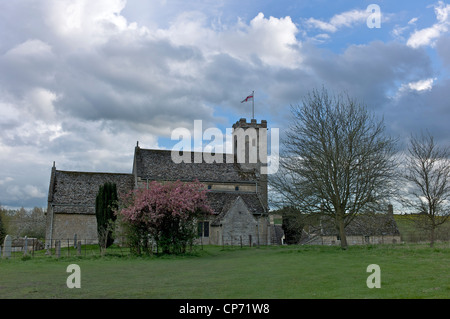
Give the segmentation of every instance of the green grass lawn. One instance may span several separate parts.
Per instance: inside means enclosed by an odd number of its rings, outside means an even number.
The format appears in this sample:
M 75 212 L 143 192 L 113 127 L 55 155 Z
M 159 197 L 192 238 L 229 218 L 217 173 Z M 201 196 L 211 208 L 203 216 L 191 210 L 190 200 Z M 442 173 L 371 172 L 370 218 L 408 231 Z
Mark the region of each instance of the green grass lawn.
M 401 245 L 351 246 L 346 252 L 337 247 L 313 246 L 281 246 L 242 248 L 227 248 L 207 246 L 190 255 L 150 257 L 113 256 L 95 257 L 42 257 L 23 260 L 19 258 L 0 261 L 0 298 L 131 298 L 244 299 L 343 298 L 347 299 L 360 298 L 410 299 L 415 298 L 450 298 L 450 243 L 442 243 L 431 249 L 426 245 Z M 69 289 L 65 283 L 69 274 L 66 270 L 69 264 L 78 264 L 81 270 L 81 288 Z M 381 288 L 368 288 L 366 284 L 367 277 L 371 274 L 366 271 L 369 264 L 378 264 L 381 270 Z

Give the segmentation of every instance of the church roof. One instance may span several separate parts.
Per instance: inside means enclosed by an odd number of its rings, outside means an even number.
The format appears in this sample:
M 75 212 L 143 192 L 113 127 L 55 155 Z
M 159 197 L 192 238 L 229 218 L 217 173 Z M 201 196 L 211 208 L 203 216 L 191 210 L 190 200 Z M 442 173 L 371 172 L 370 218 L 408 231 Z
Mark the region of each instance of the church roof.
M 208 199 L 214 211 L 217 215 L 212 222 L 211 226 L 218 226 L 234 204 L 238 198 L 242 199 L 247 209 L 251 214 L 256 215 L 263 214 L 266 212 L 262 203 L 260 199 L 256 193 L 215 193 L 211 192 L 206 195 L 208 195 Z
M 115 183 L 117 186 L 118 193 L 125 193 L 133 189 L 134 183 L 134 178 L 132 174 L 110 173 L 77 172 L 75 171 L 62 171 L 54 169 L 52 173 L 49 195 L 49 204 L 53 206 L 53 212 L 58 213 L 95 214 L 95 199 L 100 186 L 107 182 Z
M 255 183 L 257 177 L 254 171 L 243 171 L 235 161 L 233 154 L 222 154 L 218 155 L 223 159 L 222 163 L 206 163 L 204 157 L 201 163 L 195 163 L 196 156 L 207 154 L 191 152 L 191 163 L 176 163 L 172 159 L 170 150 L 160 150 L 142 149 L 137 146 L 135 150 L 133 169 L 133 174 L 67 171 L 57 170 L 53 167 L 50 183 L 48 201 L 55 213 L 95 214 L 95 199 L 100 185 L 109 182 L 115 183 L 119 193 L 126 193 L 135 188 L 135 178 L 147 179 L 158 181 L 189 181 L 198 180 L 202 182 L 233 183 Z M 266 210 L 257 193 L 253 192 L 233 191 L 216 191 L 212 190 L 208 192 L 208 200 L 216 215 L 226 212 L 237 197 L 241 196 L 249 210 L 253 214 L 264 214 Z
M 209 191 L 207 194 L 208 201 L 215 214 L 218 214 L 219 219 L 220 216 L 227 212 L 238 197 L 241 197 L 246 205 L 249 212 L 253 214 L 265 214 L 265 209 L 260 199 L 256 193 L 246 192 L 217 192 Z
M 58 213 L 91 214 L 95 214 L 95 199 L 100 185 L 102 185 L 106 182 L 111 182 L 116 184 L 119 193 L 126 193 L 134 188 L 134 177 L 132 174 L 112 173 L 82 172 L 54 170 L 49 191 L 49 202 L 53 207 L 53 212 Z M 237 192 L 228 192 L 208 191 L 207 195 L 208 201 L 215 214 L 219 215 L 227 211 L 236 198 L 241 196 L 247 206 L 249 211 L 254 214 L 263 214 L 265 210 L 257 194 L 235 191 Z
M 135 161 L 133 170 L 140 179 L 175 181 L 175 180 L 190 181 L 197 179 L 201 181 L 232 182 L 247 182 L 255 181 L 256 177 L 254 172 L 244 172 L 234 160 L 233 154 L 223 154 L 217 155 L 224 160 L 220 163 L 207 163 L 202 155 L 205 153 L 191 152 L 191 163 L 175 163 L 172 159 L 171 154 L 172 150 L 162 150 L 142 149 L 136 146 L 135 153 Z M 195 158 L 200 155 L 202 158 L 202 163 L 196 163 Z

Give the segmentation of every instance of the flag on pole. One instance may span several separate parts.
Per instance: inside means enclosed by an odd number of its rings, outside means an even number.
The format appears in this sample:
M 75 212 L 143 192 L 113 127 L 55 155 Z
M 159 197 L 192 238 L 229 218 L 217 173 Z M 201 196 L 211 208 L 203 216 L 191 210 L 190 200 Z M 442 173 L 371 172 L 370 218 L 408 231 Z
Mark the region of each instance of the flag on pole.
M 241 101 L 241 103 L 246 102 L 250 100 L 252 101 L 252 119 L 254 119 L 254 91 L 252 91 L 251 95 L 247 96 L 244 100 Z
M 253 95 L 254 95 L 252 91 L 252 94 L 248 96 L 243 100 L 242 99 L 241 103 L 246 102 L 250 101 L 248 100 L 253 100 Z

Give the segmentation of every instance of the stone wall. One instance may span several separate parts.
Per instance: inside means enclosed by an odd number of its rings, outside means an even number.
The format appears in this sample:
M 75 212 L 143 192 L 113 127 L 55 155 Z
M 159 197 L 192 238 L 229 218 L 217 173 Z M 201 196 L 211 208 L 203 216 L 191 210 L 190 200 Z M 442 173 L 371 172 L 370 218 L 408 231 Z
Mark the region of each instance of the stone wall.
M 49 191 L 46 227 L 46 242 L 56 239 L 62 239 L 73 238 L 74 234 L 77 234 L 79 239 L 96 240 L 97 236 L 95 209 L 95 200 L 100 186 L 107 182 L 111 182 L 116 184 L 118 193 L 126 193 L 133 189 L 134 185 L 134 179 L 132 174 L 102 173 L 59 171 L 53 167 Z
M 357 235 L 359 236 L 347 236 L 347 241 L 348 245 L 355 245 L 376 244 L 393 244 L 402 242 L 399 235 L 383 235 L 363 236 Z M 318 238 L 309 244 L 337 245 L 340 245 L 340 240 L 338 240 L 337 236 L 323 236 Z
M 242 199 L 238 198 L 227 212 L 222 217 L 219 221 L 215 221 L 210 227 L 210 234 L 209 243 L 217 245 L 241 245 L 246 246 L 265 245 L 270 244 L 270 237 L 267 218 L 253 215 L 248 211 L 247 207 Z
M 85 243 L 94 243 L 98 243 L 97 230 L 97 224 L 95 215 L 78 214 L 63 214 L 59 213 L 55 214 L 54 221 L 54 225 L 53 240 L 57 239 L 62 240 L 73 239 L 75 234 L 77 234 L 77 238 Z
M 232 192 L 236 191 L 247 192 L 255 193 L 257 188 L 256 187 L 256 182 L 249 183 L 249 182 L 243 183 L 245 182 L 239 183 L 240 182 L 228 183 L 209 182 L 205 182 L 199 181 L 204 185 L 206 189 L 213 191 L 221 191 Z M 137 177 L 138 188 L 147 188 L 148 184 L 152 182 L 151 180 L 143 180 Z M 238 190 L 235 188 L 238 187 Z

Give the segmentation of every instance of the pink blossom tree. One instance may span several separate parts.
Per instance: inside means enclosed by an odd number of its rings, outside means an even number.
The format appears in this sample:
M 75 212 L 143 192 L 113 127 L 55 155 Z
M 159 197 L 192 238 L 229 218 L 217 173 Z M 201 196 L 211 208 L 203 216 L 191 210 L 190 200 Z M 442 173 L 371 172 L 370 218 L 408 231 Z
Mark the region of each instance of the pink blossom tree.
M 148 240 L 154 240 L 157 246 L 157 251 L 162 250 L 163 253 L 184 253 L 187 247 L 192 245 L 196 235 L 196 220 L 212 213 L 211 209 L 207 202 L 206 189 L 203 184 L 197 181 L 189 183 L 179 181 L 161 183 L 154 181 L 148 184 L 148 188 L 138 188 L 125 195 L 122 199 L 122 207 L 117 213 L 128 229 L 128 238 L 131 245 L 139 255 L 142 250 L 149 252 Z

